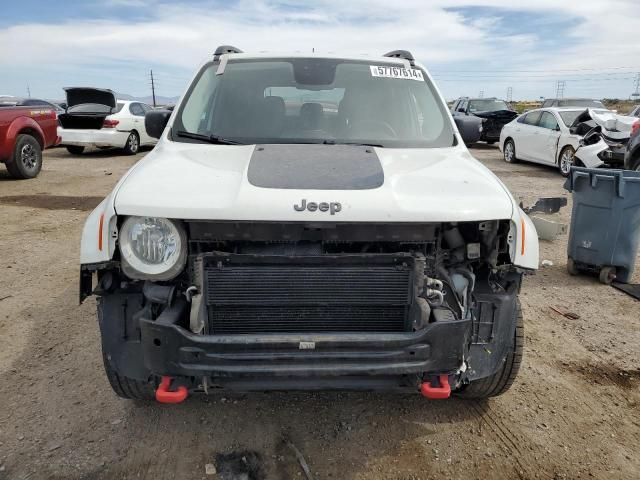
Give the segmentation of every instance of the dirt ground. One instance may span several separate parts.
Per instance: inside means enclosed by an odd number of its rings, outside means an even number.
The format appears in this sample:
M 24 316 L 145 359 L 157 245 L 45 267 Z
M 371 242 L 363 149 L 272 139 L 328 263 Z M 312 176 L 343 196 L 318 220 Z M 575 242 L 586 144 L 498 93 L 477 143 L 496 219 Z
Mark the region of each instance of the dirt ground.
M 235 460 L 255 466 L 253 475 L 234 477 L 247 480 L 305 478 L 289 442 L 304 455 L 316 479 L 518 479 L 640 478 L 640 368 L 640 302 L 587 276 L 571 277 L 566 273 L 566 236 L 541 244 L 541 257 L 554 263 L 525 280 L 521 296 L 527 335 L 524 366 L 515 385 L 507 394 L 489 401 L 429 401 L 417 395 L 385 395 L 365 393 L 262 394 L 195 397 L 178 406 L 142 405 L 119 399 L 111 390 L 102 369 L 94 300 L 78 306 L 78 263 L 80 234 L 86 214 L 106 195 L 121 175 L 145 153 L 132 158 L 102 151 L 72 158 L 63 148 L 46 151 L 43 171 L 36 180 L 14 181 L 0 168 L 0 479 L 185 479 L 232 478 L 219 471 L 217 476 L 205 476 L 205 464 L 214 463 L 217 455 L 236 454 Z M 503 163 L 496 147 L 482 146 L 471 152 L 503 179 L 514 194 L 528 202 L 540 196 L 566 195 L 560 175 L 552 169 L 535 165 Z M 558 304 L 581 316 L 571 321 L 549 309 Z M 563 221 L 569 221 L 570 205 L 559 212 Z

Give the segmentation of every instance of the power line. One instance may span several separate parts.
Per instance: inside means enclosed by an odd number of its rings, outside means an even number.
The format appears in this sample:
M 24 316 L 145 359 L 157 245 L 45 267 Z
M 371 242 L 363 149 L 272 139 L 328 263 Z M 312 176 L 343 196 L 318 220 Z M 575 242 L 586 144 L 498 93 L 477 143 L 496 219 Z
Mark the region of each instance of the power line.
M 504 78 L 500 79 L 491 80 L 492 83 L 547 83 L 554 78 L 534 79 L 528 79 L 524 78 L 520 79 Z M 572 83 L 579 82 L 592 82 L 613 81 L 634 80 L 636 77 L 625 77 L 621 78 L 605 78 L 573 79 L 569 79 Z M 437 82 L 468 82 L 473 79 L 472 77 L 463 79 L 457 78 L 437 78 Z
M 563 98 L 566 81 L 562 80 L 563 81 L 558 80 L 556 84 L 556 98 L 561 99 Z
M 527 70 L 505 69 L 492 69 L 489 71 L 497 73 L 499 72 L 512 73 L 542 73 L 565 72 L 588 71 L 624 70 L 622 69 L 633 70 L 637 70 L 639 66 L 630 66 L 626 67 L 611 67 L 589 68 L 563 69 L 543 69 Z M 456 73 L 478 73 L 477 69 L 473 70 L 447 70 L 447 72 Z M 431 72 L 438 71 L 438 69 L 430 69 Z M 626 74 L 631 72 L 622 72 Z

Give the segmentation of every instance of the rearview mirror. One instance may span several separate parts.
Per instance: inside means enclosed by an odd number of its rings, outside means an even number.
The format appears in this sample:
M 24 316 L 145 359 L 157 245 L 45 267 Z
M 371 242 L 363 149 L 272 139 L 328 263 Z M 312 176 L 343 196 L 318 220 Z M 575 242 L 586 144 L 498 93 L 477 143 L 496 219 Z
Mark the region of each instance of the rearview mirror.
M 151 110 L 146 113 L 145 118 L 145 127 L 148 135 L 154 138 L 159 138 L 161 137 L 166 126 L 173 111 L 167 110 Z
M 457 111 L 461 113 L 465 113 L 465 109 L 463 108 L 458 108 Z

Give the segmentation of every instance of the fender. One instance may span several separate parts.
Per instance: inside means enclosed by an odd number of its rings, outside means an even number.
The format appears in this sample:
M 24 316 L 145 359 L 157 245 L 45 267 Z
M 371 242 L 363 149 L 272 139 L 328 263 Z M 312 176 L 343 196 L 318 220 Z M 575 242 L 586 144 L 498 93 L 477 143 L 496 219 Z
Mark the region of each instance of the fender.
M 113 194 L 110 194 L 93 210 L 85 222 L 81 239 L 80 264 L 86 264 L 103 262 L 111 260 L 115 251 L 118 232 L 117 225 L 117 218 L 113 203 Z
M 523 210 L 518 207 L 512 219 L 512 226 L 510 234 L 510 247 L 512 260 L 514 265 L 520 267 L 533 270 L 538 269 L 539 263 L 539 242 L 536 228 L 533 223 Z
M 43 150 L 46 146 L 46 137 L 40 125 L 32 118 L 26 115 L 24 116 L 20 116 L 14 119 L 7 129 L 6 133 L 6 137 L 3 142 L 0 142 L 0 159 L 8 160 L 13 153 L 13 149 L 15 144 L 16 138 L 23 130 L 28 129 L 35 133 L 35 137 Z

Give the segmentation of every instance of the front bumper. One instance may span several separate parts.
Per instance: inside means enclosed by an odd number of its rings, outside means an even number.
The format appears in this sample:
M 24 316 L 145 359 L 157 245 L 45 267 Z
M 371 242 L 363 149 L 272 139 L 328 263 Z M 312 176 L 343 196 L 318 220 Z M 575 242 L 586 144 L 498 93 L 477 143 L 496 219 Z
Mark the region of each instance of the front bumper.
M 186 304 L 181 303 L 167 309 L 154 321 L 144 319 L 140 321 L 142 351 L 145 367 L 155 375 L 179 377 L 210 377 L 213 381 L 223 383 L 228 378 L 301 377 L 387 376 L 417 374 L 454 373 L 461 367 L 471 326 L 469 320 L 456 320 L 435 322 L 416 332 L 377 334 L 271 334 L 249 335 L 196 335 L 174 323 L 186 312 Z
M 91 129 L 65 129 L 58 126 L 58 134 L 61 138 L 60 145 L 92 147 L 92 146 L 101 147 L 124 147 L 130 132 L 126 131 L 121 131 L 114 129 L 103 129 L 99 130 Z

